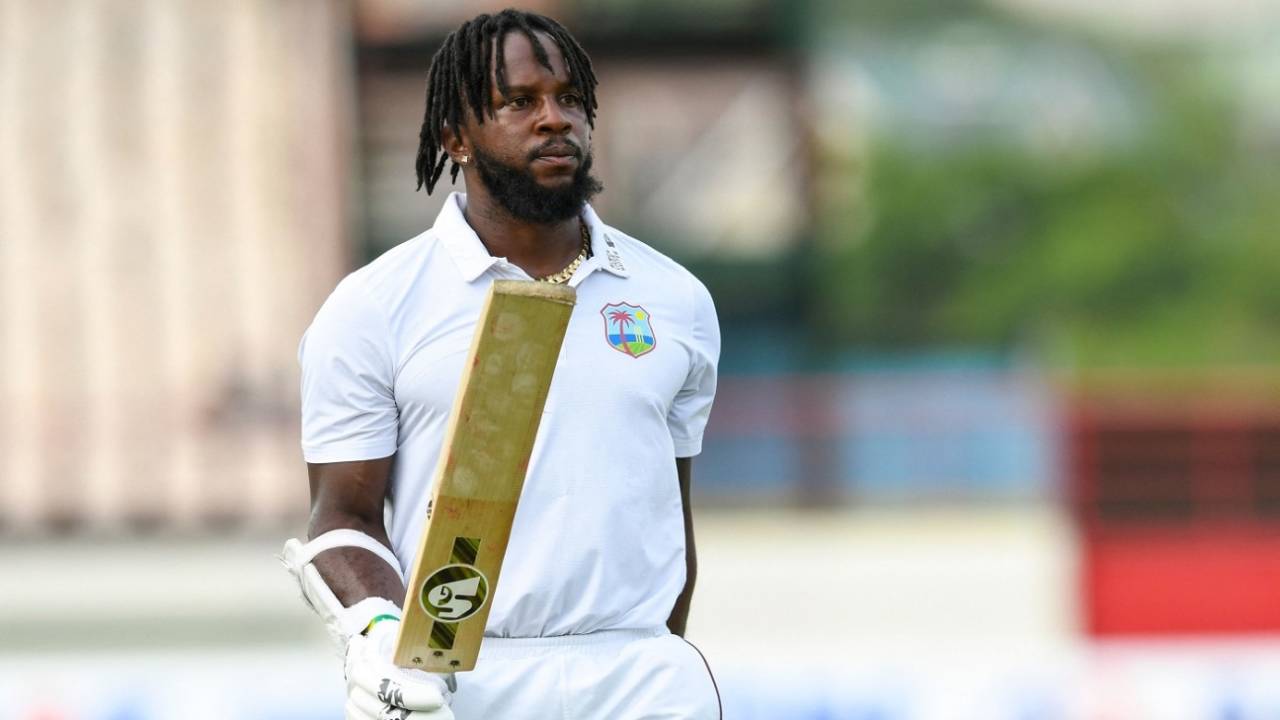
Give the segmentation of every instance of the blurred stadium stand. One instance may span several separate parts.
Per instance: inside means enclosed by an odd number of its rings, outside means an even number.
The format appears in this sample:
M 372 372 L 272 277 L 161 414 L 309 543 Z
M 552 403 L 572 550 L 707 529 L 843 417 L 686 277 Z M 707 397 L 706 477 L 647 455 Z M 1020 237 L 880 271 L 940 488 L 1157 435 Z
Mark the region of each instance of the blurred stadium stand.
M 914 369 L 795 375 L 728 376 L 722 382 L 716 412 L 699 465 L 698 483 L 705 500 L 714 503 L 756 503 L 822 506 L 833 503 L 894 504 L 917 502 L 972 503 L 1043 501 L 1054 497 L 1060 465 L 1057 411 L 1053 386 L 1035 373 L 994 369 L 932 367 L 919 361 Z

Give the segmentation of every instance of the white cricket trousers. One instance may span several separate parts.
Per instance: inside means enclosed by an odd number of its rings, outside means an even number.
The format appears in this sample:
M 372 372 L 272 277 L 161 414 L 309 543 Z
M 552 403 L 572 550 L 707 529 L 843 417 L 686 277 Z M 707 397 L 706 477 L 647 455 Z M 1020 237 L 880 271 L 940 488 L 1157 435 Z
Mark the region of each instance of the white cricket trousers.
M 578 635 L 542 638 L 484 638 L 475 670 L 456 674 L 457 686 L 452 705 L 456 720 L 721 720 L 720 700 L 713 676 L 701 653 L 691 644 L 663 628 L 648 630 L 614 630 Z

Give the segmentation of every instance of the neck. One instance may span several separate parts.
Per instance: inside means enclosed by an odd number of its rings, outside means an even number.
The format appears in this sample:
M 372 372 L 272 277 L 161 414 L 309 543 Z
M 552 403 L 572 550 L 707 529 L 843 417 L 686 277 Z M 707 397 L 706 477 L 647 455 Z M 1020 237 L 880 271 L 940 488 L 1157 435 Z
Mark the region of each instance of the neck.
M 486 192 L 475 192 L 469 187 L 464 217 L 492 256 L 505 258 L 535 278 L 541 277 L 559 272 L 577 256 L 582 246 L 580 219 L 575 217 L 557 223 L 543 224 L 533 223 L 516 218 Z

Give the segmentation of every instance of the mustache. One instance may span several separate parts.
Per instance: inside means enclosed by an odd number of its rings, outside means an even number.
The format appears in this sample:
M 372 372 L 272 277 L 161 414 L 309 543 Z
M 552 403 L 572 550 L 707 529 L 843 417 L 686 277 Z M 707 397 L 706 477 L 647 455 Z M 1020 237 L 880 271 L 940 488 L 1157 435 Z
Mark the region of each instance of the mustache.
M 561 152 L 565 150 L 570 150 L 573 156 L 579 160 L 583 158 L 582 148 L 574 142 L 569 140 L 551 140 L 542 144 L 533 150 L 528 155 L 528 160 L 532 161 L 550 152 Z

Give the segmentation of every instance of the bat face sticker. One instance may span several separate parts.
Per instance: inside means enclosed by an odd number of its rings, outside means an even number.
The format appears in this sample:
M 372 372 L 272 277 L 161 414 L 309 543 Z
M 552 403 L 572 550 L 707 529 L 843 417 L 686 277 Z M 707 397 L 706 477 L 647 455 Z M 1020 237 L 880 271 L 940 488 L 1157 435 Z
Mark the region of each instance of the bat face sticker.
M 483 607 L 488 595 L 488 581 L 478 569 L 468 564 L 453 564 L 444 566 L 433 572 L 423 584 L 419 594 L 420 603 L 424 611 L 434 620 L 447 623 L 456 623 L 474 615 Z

